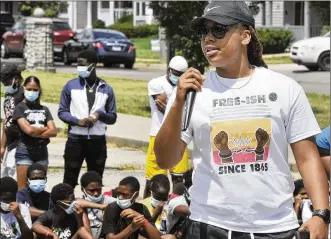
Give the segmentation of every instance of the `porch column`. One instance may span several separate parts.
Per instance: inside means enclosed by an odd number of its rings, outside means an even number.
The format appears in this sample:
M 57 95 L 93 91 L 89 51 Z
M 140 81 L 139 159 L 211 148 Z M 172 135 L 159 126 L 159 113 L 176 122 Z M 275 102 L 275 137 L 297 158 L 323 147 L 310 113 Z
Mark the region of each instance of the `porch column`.
M 87 26 L 85 27 L 89 28 L 92 28 L 92 3 L 93 2 L 89 1 L 87 3 Z
M 272 1 L 266 1 L 267 16 L 266 17 L 266 24 L 267 26 L 271 26 L 272 24 Z
M 305 39 L 310 37 L 310 3 L 309 1 L 305 1 L 304 4 L 304 37 Z

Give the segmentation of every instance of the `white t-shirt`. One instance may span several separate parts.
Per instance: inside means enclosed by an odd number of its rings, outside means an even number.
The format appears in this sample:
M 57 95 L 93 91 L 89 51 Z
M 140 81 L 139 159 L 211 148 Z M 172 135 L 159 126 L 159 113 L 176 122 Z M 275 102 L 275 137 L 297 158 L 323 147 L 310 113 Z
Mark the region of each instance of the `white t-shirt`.
M 102 230 L 103 218 L 103 210 L 97 209 L 88 208 L 86 209 L 90 224 L 90 225 L 93 237 L 95 238 L 99 238 L 100 235 Z M 100 204 L 107 204 L 107 205 L 116 201 L 117 199 L 113 197 L 107 196 L 103 196 L 102 200 L 101 200 Z M 83 195 L 83 199 L 85 199 L 84 197 Z
M 182 139 L 187 145 L 193 140 L 194 147 L 192 154 L 194 166 L 190 211 L 192 220 L 199 221 L 230 230 L 252 233 L 269 233 L 286 231 L 299 227 L 293 207 L 292 195 L 294 188 L 294 184 L 288 164 L 288 145 L 320 133 L 320 129 L 302 87 L 291 78 L 264 68 L 256 68 L 252 77 L 240 79 L 221 79 L 214 70 L 209 72 L 201 92 L 197 93 L 193 112 L 189 128 L 182 135 Z M 175 92 L 168 103 L 167 113 L 175 97 Z
M 164 115 L 158 110 L 153 97 L 151 96 L 160 94 L 165 93 L 169 99 L 173 91 L 174 87 L 168 81 L 165 74 L 163 76 L 156 78 L 152 79 L 148 84 L 148 93 L 150 102 L 151 112 L 152 124 L 150 134 L 150 136 L 156 136 L 162 124 L 163 119 Z
M 187 201 L 186 201 L 184 196 L 178 196 L 178 197 L 171 199 L 168 204 L 167 211 L 167 232 L 169 233 L 170 231 L 176 223 L 177 223 L 181 216 L 174 214 L 174 211 L 176 207 L 181 205 L 189 207 L 188 206 Z
M 4 213 L 0 213 L 1 219 L 0 229 L 1 228 L 0 234 L 4 235 L 6 239 L 13 239 L 20 238 L 21 236 L 21 231 L 18 223 L 16 218 L 12 212 L 10 212 L 6 214 Z M 19 204 L 20 211 L 23 218 L 27 226 L 30 228 L 32 227 L 31 215 L 30 214 L 29 209 L 26 205 L 22 204 Z

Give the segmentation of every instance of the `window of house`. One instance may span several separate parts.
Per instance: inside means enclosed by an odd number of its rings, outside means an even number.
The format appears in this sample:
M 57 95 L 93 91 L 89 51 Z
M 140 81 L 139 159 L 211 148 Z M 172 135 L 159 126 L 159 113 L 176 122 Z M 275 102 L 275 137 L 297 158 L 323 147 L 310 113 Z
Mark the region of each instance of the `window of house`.
M 110 8 L 110 4 L 109 1 L 101 1 L 101 8 L 104 9 L 109 9 Z
M 122 8 L 133 8 L 133 6 L 132 1 L 122 1 Z
M 140 4 L 139 2 L 136 2 L 136 15 L 139 16 L 140 14 L 140 10 L 139 12 L 140 8 L 139 10 Z
M 295 2 L 295 25 L 303 25 L 304 23 L 304 3 L 302 2 Z
M 144 1 L 142 4 L 142 15 L 145 16 L 146 14 L 146 4 Z
M 61 1 L 60 6 L 59 12 L 62 13 L 68 13 L 68 3 L 64 2 L 62 2 Z

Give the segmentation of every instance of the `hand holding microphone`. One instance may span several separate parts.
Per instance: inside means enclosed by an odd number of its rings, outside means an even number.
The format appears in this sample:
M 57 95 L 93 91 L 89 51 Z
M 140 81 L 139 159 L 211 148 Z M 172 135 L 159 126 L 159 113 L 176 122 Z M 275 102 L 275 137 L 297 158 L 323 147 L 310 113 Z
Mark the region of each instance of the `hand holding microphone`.
M 199 70 L 196 69 L 191 67 L 179 78 L 179 82 L 178 82 L 176 98 L 177 103 L 182 104 L 184 103 L 184 106 L 182 122 L 182 131 L 185 131 L 187 129 L 190 122 L 191 117 L 194 105 L 196 93 L 201 91 L 201 87 L 205 79 L 205 77 L 201 74 Z

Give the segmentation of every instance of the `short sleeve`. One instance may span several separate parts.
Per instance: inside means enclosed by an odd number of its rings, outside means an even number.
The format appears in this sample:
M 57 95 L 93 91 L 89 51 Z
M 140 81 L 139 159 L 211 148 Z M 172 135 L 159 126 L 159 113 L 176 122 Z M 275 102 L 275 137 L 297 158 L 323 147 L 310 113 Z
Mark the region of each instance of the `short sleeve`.
M 151 223 L 154 225 L 154 223 L 152 223 L 152 219 L 149 209 L 143 204 L 142 203 L 143 210 L 143 214 L 146 219 Z
M 157 95 L 163 93 L 164 93 L 164 91 L 161 85 L 161 84 L 158 83 L 159 78 L 156 78 L 149 81 L 148 86 L 148 95 L 150 96 Z
M 51 210 L 46 211 L 46 212 L 39 216 L 35 223 L 39 223 L 44 226 L 47 227 L 51 227 L 52 225 L 52 214 L 51 216 L 52 212 Z
M 53 118 L 50 111 L 48 107 L 44 106 L 46 117 L 46 123 L 49 121 L 53 120 Z
M 193 138 L 193 133 L 192 122 L 190 122 L 189 126 L 186 131 L 182 131 L 181 136 L 182 141 L 183 141 L 187 144 L 185 145 L 189 145 Z M 163 120 L 162 124 L 164 122 L 175 100 L 176 96 L 177 86 L 173 91 L 168 101 L 165 112 Z
M 318 134 L 321 132 L 309 102 L 301 86 L 300 85 L 300 90 L 298 96 L 293 100 L 290 108 L 288 124 L 286 126 L 286 131 L 287 141 L 291 144 Z
M 23 190 L 19 190 L 17 193 L 17 202 L 19 203 L 24 204 L 29 201 L 29 199 L 26 194 L 24 188 Z
M 17 120 L 21 118 L 24 118 L 25 117 L 24 113 L 24 109 L 22 105 L 23 104 L 18 104 L 15 108 L 13 114 L 13 120 Z
M 29 210 L 29 209 L 26 205 L 22 204 L 19 204 L 20 208 L 20 211 L 23 218 L 27 226 L 31 229 L 32 227 L 32 223 L 31 216 Z
M 186 200 L 182 197 L 184 196 L 180 196 L 178 197 L 177 197 L 169 201 L 167 209 L 167 214 L 173 215 L 174 213 L 175 208 L 180 205 L 184 205 L 187 206 L 187 203 L 183 201 L 185 201 Z
M 118 209 L 117 211 L 115 207 L 117 207 L 116 203 L 111 203 L 106 209 L 104 213 L 103 226 L 102 225 L 103 229 L 102 235 L 103 235 L 106 237 L 107 234 L 112 233 L 116 234 L 116 228 L 119 218 Z

